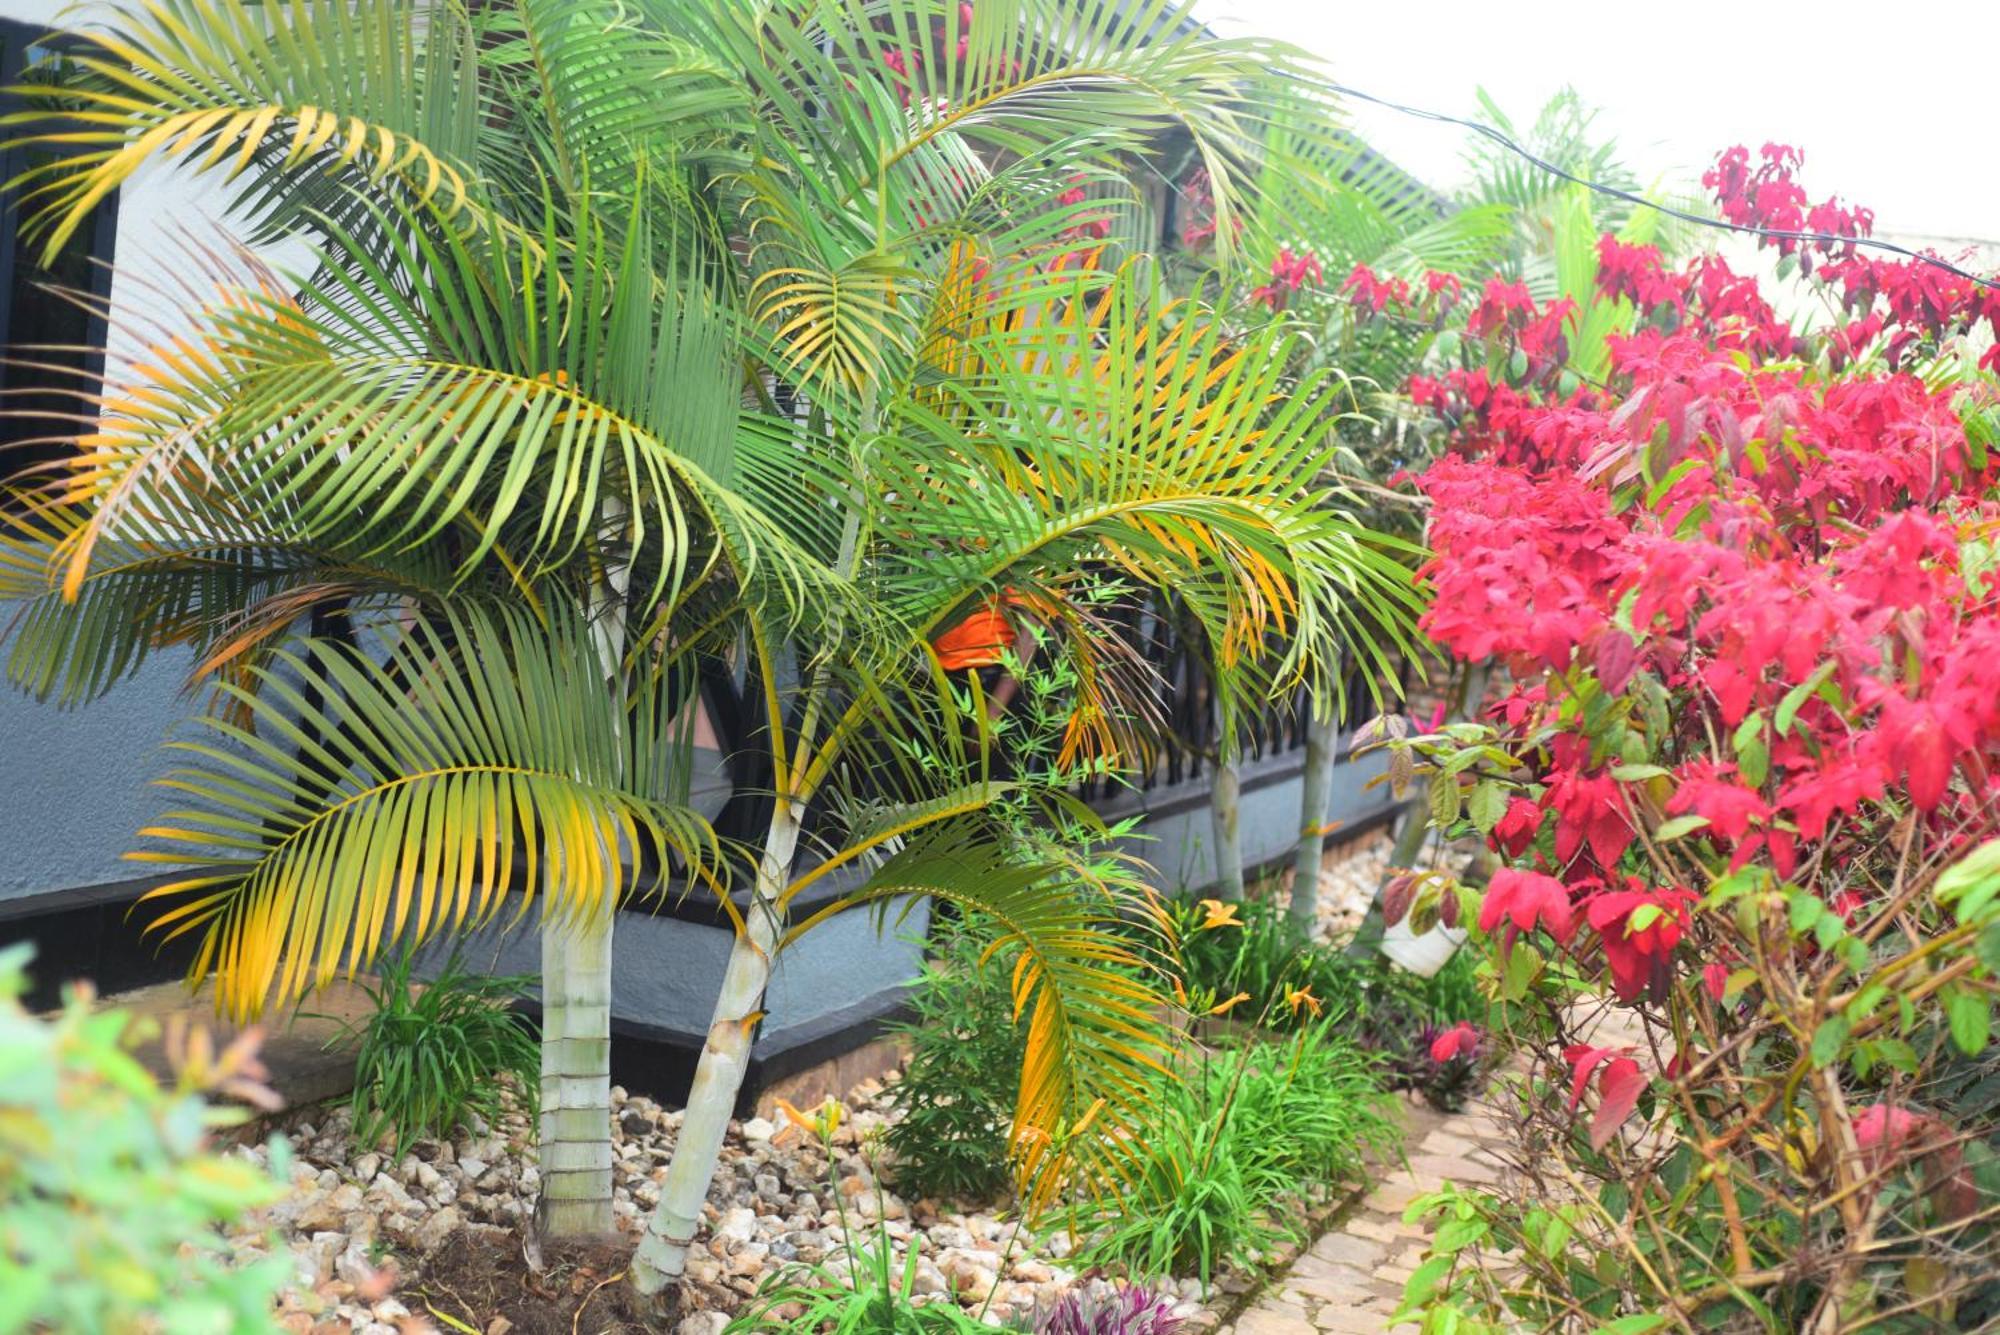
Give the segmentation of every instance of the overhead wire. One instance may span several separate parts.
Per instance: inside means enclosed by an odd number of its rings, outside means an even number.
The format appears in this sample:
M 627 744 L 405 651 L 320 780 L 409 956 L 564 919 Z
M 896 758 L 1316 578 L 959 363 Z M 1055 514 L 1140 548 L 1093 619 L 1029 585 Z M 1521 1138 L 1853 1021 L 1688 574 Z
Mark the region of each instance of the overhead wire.
M 1852 236 L 1816 231 L 1783 229 L 1731 222 L 1683 210 L 1620 188 L 1575 175 L 1529 151 L 1506 134 L 1486 123 L 1397 102 L 1337 82 L 1328 85 L 1339 94 L 1417 118 L 1462 127 L 1485 137 L 1547 173 L 1600 194 L 1641 206 L 1694 225 L 1776 239 L 1827 245 L 1865 247 L 1894 253 L 1936 268 L 1983 287 L 2000 291 L 2000 280 L 1975 274 L 1938 256 L 1918 251 L 1896 243 L 1867 236 Z

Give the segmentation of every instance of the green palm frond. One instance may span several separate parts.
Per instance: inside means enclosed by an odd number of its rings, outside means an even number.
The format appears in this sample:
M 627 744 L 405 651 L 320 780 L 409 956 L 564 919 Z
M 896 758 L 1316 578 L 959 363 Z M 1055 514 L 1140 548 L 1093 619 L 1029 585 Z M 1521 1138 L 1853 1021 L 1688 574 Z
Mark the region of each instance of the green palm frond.
M 482 139 L 481 162 L 486 173 L 519 197 L 532 197 L 538 187 L 531 168 L 547 168 L 567 190 L 583 189 L 588 181 L 622 183 L 643 172 L 658 172 L 669 156 L 682 163 L 713 158 L 719 166 L 740 166 L 734 136 L 750 111 L 749 93 L 732 68 L 683 34 L 671 16 L 611 0 L 512 0 L 474 11 L 484 45 L 482 65 L 497 95 L 509 108 Z
M 1116 1140 L 1135 1125 L 1151 1079 L 1161 1070 L 1164 1036 L 1159 1017 L 1164 998 L 1118 925 L 1132 914 L 1158 921 L 1158 907 L 1135 885 L 1107 886 L 1074 863 L 1027 855 L 1003 834 L 961 820 L 937 823 L 914 833 L 860 888 L 793 927 L 793 937 L 842 911 L 879 905 L 900 916 L 925 895 L 986 915 L 998 929 L 995 949 L 1020 947 L 1012 982 L 1017 1017 L 1025 1017 L 1028 1035 L 1013 1133 L 1017 1172 L 1030 1213 L 1040 1210 L 1068 1185 L 1072 1171 L 1089 1165 L 1073 1153 L 1084 1133 Z
M 420 622 L 380 661 L 344 644 L 312 641 L 250 671 L 247 684 L 223 686 L 253 721 L 247 728 L 215 716 L 197 720 L 201 737 L 170 744 L 189 763 L 159 781 L 182 804 L 141 833 L 153 842 L 134 859 L 190 869 L 147 897 L 177 902 L 152 923 L 155 930 L 199 936 L 193 976 L 217 975 L 219 1004 L 241 1017 L 365 966 L 385 945 L 492 920 L 506 903 L 568 917 L 605 913 L 628 893 L 660 890 L 678 861 L 691 881 L 717 881 L 725 867 L 714 833 L 694 811 L 666 800 L 686 752 L 657 690 L 643 679 L 629 696 L 609 683 L 585 623 L 552 615 L 547 626 L 515 614 L 483 615 L 462 607 L 439 620 Z
M 755 504 L 718 479 L 735 469 L 742 380 L 726 308 L 689 284 L 665 301 L 643 244 L 627 248 L 628 270 L 605 277 L 599 264 L 563 284 L 496 235 L 486 250 L 463 238 L 408 243 L 405 284 L 371 284 L 354 275 L 306 306 L 267 277 L 218 275 L 219 294 L 184 333 L 106 393 L 103 412 L 61 494 L 92 514 L 69 548 L 72 597 L 97 541 L 150 528 L 225 477 L 234 507 L 254 527 L 381 560 L 465 528 L 456 578 L 466 580 L 492 556 L 530 575 L 573 561 L 595 540 L 600 501 L 616 498 L 627 512 L 629 559 L 645 571 L 653 597 L 672 601 L 721 562 L 746 585 L 762 581 L 796 607 L 818 593 L 820 562 L 796 545 L 813 517 L 781 528 L 782 503 Z M 351 249 L 322 272 L 345 273 L 362 262 Z M 582 316 L 609 307 L 609 329 Z
M 16 188 L 47 252 L 53 254 L 99 202 L 156 157 L 193 163 L 233 182 L 256 166 L 242 205 L 247 215 L 277 226 L 296 217 L 298 186 L 315 177 L 396 184 L 452 216 L 475 206 L 472 157 L 483 107 L 473 31 L 457 6 L 397 0 L 302 0 L 279 6 L 244 0 L 149 0 L 115 7 L 114 25 L 88 29 L 48 60 L 50 74 L 61 74 L 60 118 L 32 110 L 7 119 L 38 126 L 24 141 L 60 155 L 24 174 Z M 31 84 L 25 92 L 44 97 L 47 87 Z
M 189 686 L 217 672 L 238 672 L 283 639 L 301 617 L 319 609 L 390 597 L 435 602 L 449 590 L 451 571 L 435 552 L 421 550 L 371 560 L 262 533 L 193 503 L 145 533 L 96 543 L 74 592 L 65 593 L 68 553 L 91 520 L 86 509 L 16 494 L 0 512 L 0 599 L 17 604 L 0 638 L 6 649 L 5 676 L 11 684 L 39 698 L 73 706 L 96 698 L 137 671 L 154 649 L 187 646 L 196 652 Z
M 1343 409 L 1335 381 L 1325 373 L 1289 378 L 1294 334 L 1272 327 L 1233 337 L 1194 303 L 1163 305 L 1141 277 L 1127 272 L 1096 300 L 1070 303 L 1033 332 L 1075 352 L 1024 358 L 1012 332 L 993 336 L 984 379 L 954 385 L 965 414 L 947 425 L 915 402 L 898 409 L 901 430 L 879 460 L 883 489 L 901 500 L 882 527 L 910 536 L 885 562 L 884 585 L 905 622 L 927 636 L 967 600 L 1004 583 L 1033 586 L 1060 603 L 1060 576 L 1099 563 L 1140 587 L 1171 592 L 1193 611 L 1215 644 L 1225 682 L 1241 671 L 1250 692 L 1277 675 L 1323 670 L 1338 637 L 1363 611 L 1376 625 L 1407 626 L 1419 605 L 1406 568 L 1313 484 L 1332 451 L 1331 427 Z M 1288 637 L 1292 648 L 1282 664 L 1263 662 L 1263 645 L 1272 634 Z
M 1260 93 L 1302 72 L 1302 58 L 1280 43 L 1215 38 L 1202 29 L 1181 0 L 992 0 L 975 7 L 968 27 L 957 4 L 941 0 L 882 0 L 859 9 L 818 0 L 792 0 L 754 8 L 719 7 L 709 38 L 739 63 L 759 95 L 761 118 L 775 130 L 776 149 L 831 210 L 859 207 L 886 211 L 902 174 L 930 184 L 947 181 L 972 149 L 991 159 L 1039 156 L 1053 142 L 1070 142 L 1079 162 L 1113 165 L 1121 153 L 1145 159 L 1155 138 L 1169 129 L 1183 135 L 1214 181 L 1225 239 L 1243 202 L 1246 166 L 1254 159 L 1270 101 Z

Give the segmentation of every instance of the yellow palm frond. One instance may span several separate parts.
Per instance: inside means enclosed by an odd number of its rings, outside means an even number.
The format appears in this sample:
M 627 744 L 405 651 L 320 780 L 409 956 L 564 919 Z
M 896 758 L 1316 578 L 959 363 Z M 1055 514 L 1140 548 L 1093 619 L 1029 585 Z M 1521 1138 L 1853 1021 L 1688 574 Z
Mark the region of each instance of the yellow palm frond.
M 8 124 L 34 126 L 21 141 L 56 154 L 15 182 L 47 253 L 53 254 L 99 203 L 152 159 L 179 161 L 233 182 L 256 169 L 257 211 L 286 205 L 271 181 L 288 179 L 295 190 L 305 171 L 342 175 L 379 186 L 390 179 L 415 198 L 435 203 L 447 217 L 473 206 L 473 189 L 463 162 L 475 136 L 480 102 L 472 29 L 451 6 L 421 6 L 390 0 L 304 0 L 279 7 L 239 0 L 145 0 L 112 29 L 88 29 L 46 62 L 46 73 L 60 77 L 59 115 L 37 110 L 9 116 Z M 49 97 L 47 85 L 29 84 L 23 92 Z
M 629 701 L 605 682 L 602 664 L 581 619 L 541 626 L 520 616 L 487 617 L 461 609 L 437 625 L 420 622 L 381 665 L 346 645 L 316 642 L 251 671 L 251 686 L 224 686 L 256 723 L 252 730 L 213 716 L 199 721 L 210 740 L 170 744 L 192 762 L 159 781 L 181 803 L 141 833 L 153 843 L 133 858 L 191 870 L 148 894 L 147 902 L 176 901 L 150 925 L 170 937 L 198 934 L 193 975 L 216 977 L 218 1005 L 242 1019 L 366 966 L 387 944 L 419 944 L 439 931 L 491 922 L 505 905 L 567 917 L 609 913 L 627 893 L 660 887 L 679 863 L 691 881 L 717 883 L 724 865 L 716 838 L 699 814 L 660 799 L 677 750 L 646 685 Z

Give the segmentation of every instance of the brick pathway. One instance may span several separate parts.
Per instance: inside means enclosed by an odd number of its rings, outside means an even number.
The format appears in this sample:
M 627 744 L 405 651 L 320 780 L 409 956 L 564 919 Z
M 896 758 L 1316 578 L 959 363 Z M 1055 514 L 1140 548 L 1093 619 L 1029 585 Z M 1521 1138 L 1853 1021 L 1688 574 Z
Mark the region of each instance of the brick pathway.
M 1427 1243 L 1426 1229 L 1402 1223 L 1402 1211 L 1412 1200 L 1450 1181 L 1478 1185 L 1498 1181 L 1507 1133 L 1485 1099 L 1459 1114 L 1443 1115 L 1416 1104 L 1408 1107 L 1407 1168 L 1393 1167 L 1334 1230 L 1322 1235 L 1220 1335 L 1376 1335 L 1390 1330 L 1390 1316 L 1400 1303 L 1404 1285 L 1420 1259 Z

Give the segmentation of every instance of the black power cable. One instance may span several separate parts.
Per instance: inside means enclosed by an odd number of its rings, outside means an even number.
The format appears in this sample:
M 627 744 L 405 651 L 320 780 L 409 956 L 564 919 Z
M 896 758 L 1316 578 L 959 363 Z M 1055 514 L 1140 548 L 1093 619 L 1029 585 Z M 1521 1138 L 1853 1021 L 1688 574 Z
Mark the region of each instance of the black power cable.
M 1579 177 L 1535 155 L 1490 125 L 1385 99 L 1342 84 L 1330 84 L 1335 92 L 1417 118 L 1451 124 L 1472 130 L 1550 174 L 1597 192 L 1695 225 L 1777 239 L 1833 245 L 1865 247 L 1891 252 L 1945 271 L 1980 286 L 2000 290 L 2000 281 L 1974 274 L 1936 256 L 1925 254 L 1890 241 L 1820 232 L 1765 228 L 1703 216 L 1659 203 L 1619 188 Z

